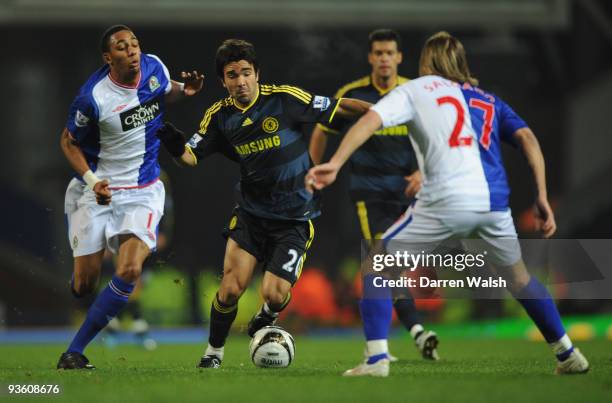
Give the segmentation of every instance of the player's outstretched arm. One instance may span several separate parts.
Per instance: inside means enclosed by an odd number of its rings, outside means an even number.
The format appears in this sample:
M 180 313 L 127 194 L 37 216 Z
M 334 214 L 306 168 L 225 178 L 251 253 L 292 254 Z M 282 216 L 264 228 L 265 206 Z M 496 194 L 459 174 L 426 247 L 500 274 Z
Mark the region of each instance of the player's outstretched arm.
M 325 151 L 327 143 L 327 135 L 324 130 L 319 127 L 319 125 L 315 125 L 312 133 L 309 147 L 309 151 L 311 158 L 315 164 L 320 164 L 323 158 Z
M 172 88 L 165 98 L 166 102 L 172 103 L 177 101 L 185 96 L 192 96 L 198 93 L 203 87 L 204 75 L 200 74 L 195 70 L 192 72 L 181 72 L 181 77 L 185 82 L 178 82 L 171 79 Z
M 192 152 L 187 148 L 184 133 L 169 122 L 165 122 L 160 129 L 156 132 L 156 135 L 173 158 L 177 161 L 185 165 L 194 166 L 197 164 L 197 160 Z
M 513 135 L 514 139 L 520 147 L 525 155 L 529 165 L 533 173 L 537 189 L 536 210 L 537 219 L 536 221 L 538 229 L 542 232 L 545 238 L 551 237 L 556 231 L 556 224 L 553 211 L 548 201 L 545 168 L 545 160 L 538 141 L 531 129 L 526 127 L 517 130 Z
M 328 163 L 316 166 L 310 169 L 305 179 L 306 189 L 322 189 L 330 185 L 336 180 L 337 174 L 340 169 L 356 149 L 362 145 L 382 124 L 380 116 L 375 111 L 369 111 L 352 126 L 345 136 L 336 152 Z
M 360 117 L 367 113 L 370 108 L 373 104 L 368 102 L 356 99 L 350 98 L 341 98 L 339 101 L 339 105 L 337 111 L 336 109 L 336 114 L 341 117 L 351 119 L 355 119 Z
M 363 143 L 371 137 L 375 131 L 381 127 L 382 121 L 379 114 L 373 111 L 367 111 L 349 130 L 343 139 L 338 149 L 332 157 L 330 162 L 337 164 L 341 167 L 348 159 L 356 149 L 360 147 Z
M 109 204 L 111 200 L 111 193 L 109 187 L 109 181 L 99 179 L 90 169 L 82 151 L 69 131 L 65 128 L 62 133 L 60 141 L 60 146 L 66 158 L 71 166 L 76 172 L 86 182 L 87 186 L 95 192 L 98 204 L 105 205 Z

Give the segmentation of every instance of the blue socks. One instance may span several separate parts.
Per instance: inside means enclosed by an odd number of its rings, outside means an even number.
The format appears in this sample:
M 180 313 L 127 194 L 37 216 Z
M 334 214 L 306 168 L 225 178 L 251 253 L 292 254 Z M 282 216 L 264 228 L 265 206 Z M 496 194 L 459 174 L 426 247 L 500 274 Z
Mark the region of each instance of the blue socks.
M 379 360 L 387 357 L 387 341 L 392 318 L 392 312 L 393 306 L 391 296 L 391 292 L 389 288 L 378 288 L 373 286 L 373 279 L 379 276 L 371 275 L 366 275 L 363 279 L 363 297 L 360 303 L 360 308 L 363 324 L 364 332 L 368 346 L 368 352 L 369 356 L 368 363 L 371 364 Z
M 551 296 L 547 290 L 536 278 L 532 276 L 528 284 L 517 293 L 513 295 L 523 307 L 536 325 L 544 337 L 546 341 L 550 344 L 558 359 L 562 361 L 569 357 L 573 349 L 571 342 L 567 336 L 558 311 L 554 302 Z
M 362 299 L 360 302 L 360 309 L 363 322 L 364 333 L 367 340 L 372 340 L 387 339 L 392 318 L 392 303 L 390 299 Z
M 128 283 L 121 279 L 115 275 L 90 307 L 85 320 L 67 350 L 67 352 L 77 352 L 82 354 L 85 348 L 108 323 L 113 318 L 124 308 L 128 301 L 130 295 L 134 288 L 134 284 Z

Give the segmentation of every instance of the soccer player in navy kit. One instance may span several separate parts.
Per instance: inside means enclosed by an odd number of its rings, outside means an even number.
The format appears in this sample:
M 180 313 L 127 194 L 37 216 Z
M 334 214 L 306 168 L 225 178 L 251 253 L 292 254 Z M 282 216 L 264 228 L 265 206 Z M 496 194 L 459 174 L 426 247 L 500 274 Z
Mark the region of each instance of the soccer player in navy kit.
M 380 239 L 385 230 L 399 218 L 413 200 L 421 185 L 421 180 L 415 153 L 410 142 L 408 127 L 405 123 L 376 131 L 374 135 L 352 155 L 349 162 L 350 170 L 349 194 L 355 206 L 363 238 L 371 244 L 372 239 Z M 378 29 L 369 33 L 369 47 L 368 60 L 372 68 L 371 74 L 347 84 L 337 91 L 335 98 L 349 97 L 375 103 L 397 86 L 407 82 L 407 78 L 398 75 L 398 65 L 402 62 L 401 41 L 399 34 L 391 29 Z M 413 299 L 408 289 L 393 289 L 393 305 L 398 318 L 414 339 L 415 343 L 423 358 L 434 360 L 439 359 L 437 350 L 438 340 L 435 332 L 424 329 L 420 322 Z M 336 118 L 332 124 L 317 124 L 312 134 L 310 145 L 310 153 L 315 164 L 321 163 L 327 142 L 327 136 L 345 133 L 349 129 L 352 122 Z M 388 355 L 391 361 L 398 360 L 394 356 Z
M 243 40 L 229 39 L 217 49 L 216 60 L 217 74 L 230 96 L 213 104 L 205 113 L 198 131 L 185 146 L 183 133 L 168 124 L 157 133 L 171 155 L 188 165 L 194 166 L 211 153 L 220 152 L 241 165 L 241 178 L 237 187 L 238 203 L 225 232 L 227 239 L 223 279 L 211 307 L 209 344 L 198 366 L 202 368 L 218 368 L 223 360 L 225 339 L 236 316 L 238 300 L 251 280 L 256 265 L 261 262 L 264 272 L 262 292 L 265 303 L 249 324 L 248 331 L 250 336 L 264 326 L 273 324 L 280 313 L 290 301 L 290 289 L 299 277 L 309 248 L 315 235 L 311 219 L 320 215 L 318 194 L 312 194 L 305 189 L 304 178 L 312 164 L 301 128 L 304 123 L 333 121 L 334 117 L 356 118 L 366 112 L 371 104 L 353 99 L 333 100 L 327 97 L 314 95 L 297 87 L 286 85 L 266 85 L 258 83 L 259 69 L 253 45 Z
M 65 199 L 65 209 L 69 230 L 69 240 L 74 254 L 74 271 L 70 289 L 77 298 L 95 291 L 99 278 L 105 248 L 118 255 L 115 274 L 91 306 L 84 322 L 57 364 L 57 369 L 91 369 L 95 368 L 83 354 L 84 349 L 118 312 L 124 308 L 141 272 L 143 262 L 156 245 L 156 228 L 163 214 L 165 186 L 158 180 L 160 171 L 158 161 L 159 139 L 154 135 L 163 122 L 165 103 L 196 94 L 202 87 L 204 77 L 195 72 L 181 74 L 186 83 L 180 83 L 172 80 L 166 67 L 157 56 L 142 53 L 137 38 L 131 29 L 123 25 L 109 27 L 101 38 L 101 50 L 105 65 L 95 72 L 83 86 L 72 104 L 66 126 L 61 137 L 61 149 L 77 175 L 68 186 Z
M 501 153 L 501 141 L 516 145 L 523 151 L 532 170 L 537 190 L 536 216 L 539 228 L 546 239 L 557 231 L 554 214 L 548 201 L 544 158 L 537 139 L 525 122 L 500 98 L 478 87 L 478 80 L 471 75 L 463 46 L 459 40 L 445 32 L 439 32 L 428 39 L 423 48 L 420 60 L 420 77 L 398 87 L 375 105 L 349 131 L 331 160 L 310 170 L 306 180 L 307 185 L 320 190 L 334 182 L 338 171 L 354 151 L 380 127 L 390 127 L 402 122 L 408 122 L 414 143 L 423 155 L 422 171 L 424 182 L 417 201 L 410 206 L 403 217 L 385 231 L 380 252 L 395 253 L 427 253 L 447 239 L 461 239 L 466 246 L 486 247 L 489 262 L 506 281 L 507 289 L 522 306 L 545 338 L 555 356 L 557 374 L 577 374 L 589 371 L 589 363 L 579 350 L 575 348 L 566 332 L 555 304 L 547 289 L 526 270 L 509 206 L 509 188 Z M 387 337 L 391 318 L 390 289 L 375 287 L 374 280 L 377 276 L 365 267 L 364 280 L 364 293 L 367 303 L 362 312 L 369 356 L 367 361 L 345 372 L 344 376 L 387 376 L 389 372 Z

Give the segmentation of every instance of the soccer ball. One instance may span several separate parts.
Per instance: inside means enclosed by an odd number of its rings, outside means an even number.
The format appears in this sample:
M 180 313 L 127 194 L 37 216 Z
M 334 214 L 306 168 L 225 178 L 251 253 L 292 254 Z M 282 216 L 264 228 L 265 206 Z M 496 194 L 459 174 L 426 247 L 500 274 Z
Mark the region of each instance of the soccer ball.
M 268 368 L 284 368 L 289 366 L 294 359 L 295 351 L 295 343 L 293 337 L 286 331 L 280 327 L 276 326 L 266 326 L 256 332 L 249 345 L 250 354 L 252 361 L 257 367 Z

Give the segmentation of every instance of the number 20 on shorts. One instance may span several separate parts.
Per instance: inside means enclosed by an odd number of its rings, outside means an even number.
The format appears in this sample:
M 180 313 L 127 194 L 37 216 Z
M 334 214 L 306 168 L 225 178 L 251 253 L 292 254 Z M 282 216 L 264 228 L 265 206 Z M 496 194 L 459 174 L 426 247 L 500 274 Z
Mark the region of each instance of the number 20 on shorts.
M 294 249 L 289 249 L 288 254 L 290 258 L 284 265 L 283 263 L 282 269 L 288 272 L 293 272 L 298 268 L 300 267 L 303 259 L 303 256 L 299 256 L 297 251 Z

